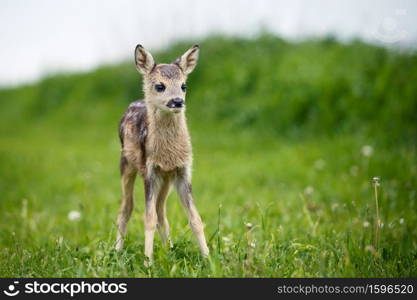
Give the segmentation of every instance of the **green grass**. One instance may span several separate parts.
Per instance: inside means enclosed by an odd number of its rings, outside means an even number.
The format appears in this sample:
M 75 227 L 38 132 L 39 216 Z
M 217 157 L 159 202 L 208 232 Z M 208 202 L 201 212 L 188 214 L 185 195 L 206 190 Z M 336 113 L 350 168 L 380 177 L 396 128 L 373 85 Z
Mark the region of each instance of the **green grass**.
M 417 276 L 417 155 L 416 148 L 417 126 L 417 59 L 414 53 L 397 53 L 356 41 L 349 44 L 341 44 L 331 39 L 290 43 L 269 35 L 263 35 L 254 40 L 214 37 L 201 41 L 202 53 L 199 66 L 190 78 L 187 111 L 194 149 L 193 192 L 205 225 L 211 255 L 209 260 L 202 259 L 177 196 L 173 194 L 168 199 L 168 214 L 174 246 L 171 250 L 164 248 L 156 235 L 154 266 L 148 269 L 143 266 L 143 193 L 141 180 L 136 184 L 136 205 L 129 227 L 125 250 L 119 253 L 113 250 L 116 232 L 115 222 L 121 196 L 118 165 L 120 147 L 117 136 L 117 124 L 128 102 L 140 97 L 140 81 L 132 63 L 103 67 L 90 73 L 51 76 L 35 84 L 0 91 L 0 277 L 70 277 L 74 276 L 189 277 L 402 277 Z M 376 175 L 382 179 L 378 192 L 381 223 L 378 248 L 375 242 L 376 211 L 372 179 Z M 171 61 L 187 47 L 181 42 L 156 55 L 162 61 Z M 81 212 L 80 220 L 71 221 L 67 215 L 73 210 Z M 367 156 L 362 152 L 365 145 L 372 145 L 373 153 Z

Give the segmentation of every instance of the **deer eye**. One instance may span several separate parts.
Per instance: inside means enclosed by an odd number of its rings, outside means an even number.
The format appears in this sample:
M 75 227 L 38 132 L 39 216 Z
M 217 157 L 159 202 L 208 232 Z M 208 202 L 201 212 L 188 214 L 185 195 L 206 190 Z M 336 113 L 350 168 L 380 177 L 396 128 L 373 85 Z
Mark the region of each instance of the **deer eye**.
M 185 92 L 187 88 L 186 84 L 184 82 L 181 86 L 182 91 Z
M 157 84 L 155 85 L 155 89 L 157 92 L 161 92 L 165 91 L 166 88 L 164 84 L 160 83 L 162 84 Z

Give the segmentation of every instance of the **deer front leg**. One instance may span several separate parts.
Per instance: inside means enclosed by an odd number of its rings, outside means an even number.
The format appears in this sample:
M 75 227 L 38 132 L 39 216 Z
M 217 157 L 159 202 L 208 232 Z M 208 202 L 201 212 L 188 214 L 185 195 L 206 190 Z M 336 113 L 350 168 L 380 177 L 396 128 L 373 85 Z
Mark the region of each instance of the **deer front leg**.
M 144 179 L 145 195 L 145 214 L 144 219 L 145 241 L 145 248 L 144 252 L 146 257 L 147 257 L 148 261 L 145 261 L 145 266 L 151 266 L 152 262 L 153 247 L 154 235 L 156 229 L 157 223 L 156 200 L 161 188 L 160 179 L 153 173 Z
M 163 183 L 159 194 L 157 198 L 156 206 L 158 222 L 157 221 L 157 226 L 161 239 L 164 244 L 168 244 L 169 247 L 172 248 L 172 243 L 170 239 L 169 229 L 169 225 L 168 220 L 166 214 L 166 199 L 169 194 L 171 186 L 171 179 L 166 178 Z
M 182 203 L 186 211 L 188 218 L 190 226 L 198 242 L 202 256 L 204 257 L 208 257 L 209 253 L 204 233 L 204 227 L 200 216 L 194 203 L 192 196 L 192 187 L 188 169 L 185 169 L 178 172 L 175 182 L 176 188 Z

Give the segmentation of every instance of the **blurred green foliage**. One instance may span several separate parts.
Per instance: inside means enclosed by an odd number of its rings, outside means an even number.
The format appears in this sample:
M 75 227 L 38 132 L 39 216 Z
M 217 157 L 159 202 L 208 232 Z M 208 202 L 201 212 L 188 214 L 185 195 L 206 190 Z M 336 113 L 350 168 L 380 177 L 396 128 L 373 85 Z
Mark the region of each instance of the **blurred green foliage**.
M 202 51 L 199 66 L 189 79 L 190 119 L 198 124 L 203 118 L 207 123 L 222 122 L 238 130 L 253 130 L 281 136 L 294 136 L 333 135 L 343 133 L 361 133 L 382 139 L 394 144 L 400 142 L 415 143 L 417 135 L 417 58 L 416 53 L 401 53 L 355 41 L 343 44 L 331 38 L 291 43 L 271 35 L 265 34 L 255 39 L 211 37 L 201 42 Z M 124 107 L 128 102 L 141 97 L 139 77 L 136 73 L 132 60 L 123 64 L 103 67 L 89 73 L 51 76 L 35 84 L 15 89 L 0 91 L 1 107 L 4 112 L 3 120 L 6 127 L 9 120 L 43 118 L 49 114 L 56 114 L 64 110 L 62 117 L 70 119 L 74 117 L 88 119 L 102 117 L 109 118 L 109 111 L 96 111 L 97 106 L 112 105 L 116 108 Z M 157 62 L 171 62 L 188 48 L 191 43 L 179 43 L 167 50 L 156 54 Z M 22 101 L 26 107 L 22 113 Z

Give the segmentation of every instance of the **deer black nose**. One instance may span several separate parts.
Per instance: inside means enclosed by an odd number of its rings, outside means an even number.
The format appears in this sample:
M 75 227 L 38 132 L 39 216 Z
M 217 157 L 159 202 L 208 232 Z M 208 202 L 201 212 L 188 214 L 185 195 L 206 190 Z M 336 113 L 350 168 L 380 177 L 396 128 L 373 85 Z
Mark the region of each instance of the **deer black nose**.
M 180 98 L 176 98 L 172 99 L 172 102 L 177 106 L 182 106 L 184 103 L 184 99 Z
M 167 106 L 171 108 L 182 108 L 184 105 L 184 99 L 180 98 L 173 98 L 168 102 Z

